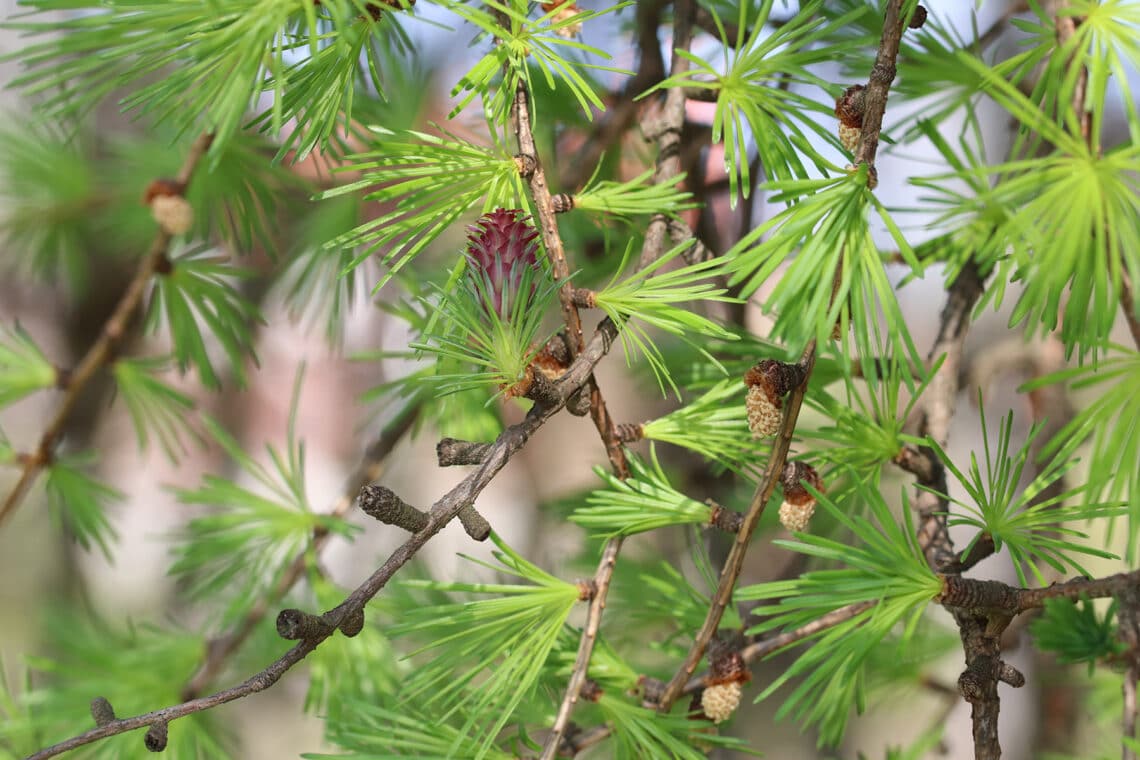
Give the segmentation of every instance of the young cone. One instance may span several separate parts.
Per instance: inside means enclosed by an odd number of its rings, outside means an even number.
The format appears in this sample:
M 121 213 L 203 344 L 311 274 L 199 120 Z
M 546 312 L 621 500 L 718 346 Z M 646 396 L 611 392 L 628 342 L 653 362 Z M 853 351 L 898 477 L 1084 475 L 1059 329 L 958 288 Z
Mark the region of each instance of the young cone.
M 835 114 L 839 120 L 839 137 L 842 144 L 849 152 L 854 153 L 861 134 L 865 109 L 865 85 L 852 85 L 836 100 Z
M 527 266 L 537 268 L 538 232 L 522 215 L 521 210 L 500 208 L 482 216 L 476 223 L 468 228 L 467 253 L 473 276 L 486 275 L 491 286 L 493 306 L 499 316 L 505 318 L 510 315 L 504 313 L 504 293 L 510 293 L 512 302 L 522 276 L 522 267 Z
M 814 468 L 802 462 L 790 462 L 785 465 L 783 476 L 784 500 L 779 510 L 779 519 L 784 528 L 792 532 L 804 532 L 815 510 L 816 500 L 813 494 L 800 481 L 805 481 L 817 491 L 823 491 L 823 482 Z
M 715 723 L 720 723 L 728 719 L 735 711 L 740 703 L 744 683 L 750 681 L 751 675 L 739 651 L 726 645 L 713 646 L 710 651 L 710 672 L 705 681 L 705 687 L 701 694 L 701 707 L 706 717 Z
M 748 423 L 754 438 L 769 437 L 775 435 L 779 428 L 782 416 L 782 397 L 802 382 L 804 377 L 803 368 L 797 364 L 790 364 L 766 358 L 750 368 L 744 377 L 744 383 L 750 387 L 746 399 L 746 407 L 748 414 Z

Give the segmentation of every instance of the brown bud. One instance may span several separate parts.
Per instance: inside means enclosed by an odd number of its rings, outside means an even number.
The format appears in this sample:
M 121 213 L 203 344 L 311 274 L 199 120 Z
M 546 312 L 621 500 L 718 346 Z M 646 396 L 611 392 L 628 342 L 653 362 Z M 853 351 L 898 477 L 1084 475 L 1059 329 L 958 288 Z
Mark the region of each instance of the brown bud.
M 488 521 L 471 505 L 465 505 L 458 513 L 458 517 L 463 528 L 470 538 L 480 542 L 485 541 L 490 535 L 492 531 L 492 527 Z
M 857 84 L 848 87 L 836 101 L 835 114 L 842 125 L 862 129 L 865 110 L 865 86 Z
M 281 637 L 288 640 L 309 640 L 325 638 L 333 631 L 332 627 L 324 617 L 310 614 L 300 610 L 289 608 L 281 611 L 276 620 L 276 630 Z
M 560 193 L 552 196 L 552 202 L 554 213 L 565 213 L 574 209 L 575 205 L 573 196 L 565 193 Z
M 839 136 L 841 144 L 849 151 L 854 153 L 861 135 L 865 110 L 865 85 L 852 85 L 836 100 L 835 114 L 839 120 Z
M 639 423 L 620 423 L 615 426 L 615 430 L 619 441 L 623 443 L 632 443 L 644 439 L 644 432 L 643 425 Z
M 739 650 L 729 643 L 716 640 L 709 648 L 710 670 L 704 681 L 705 688 L 701 694 L 701 707 L 705 716 L 715 723 L 724 722 L 737 708 L 741 698 L 743 684 L 750 680 L 751 675 Z
M 354 637 L 360 633 L 363 629 L 365 620 L 363 609 L 359 609 L 344 616 L 338 628 L 343 635 L 350 638 Z
M 166 721 L 158 721 L 150 726 L 144 738 L 145 748 L 151 752 L 161 752 L 167 747 L 168 731 L 168 725 Z
M 803 366 L 796 364 L 790 364 L 770 359 L 766 359 L 759 362 L 747 371 L 743 380 L 749 389 L 746 399 L 749 426 L 755 438 L 772 436 L 778 431 L 782 414 L 782 397 L 803 382 L 804 376 Z
M 1002 682 L 1006 683 L 1015 688 L 1020 688 L 1024 686 L 1026 682 L 1025 676 L 1017 669 L 1008 663 L 1002 662 L 999 669 L 998 678 Z
M 522 177 L 529 177 L 533 175 L 537 169 L 537 163 L 534 157 L 526 154 L 519 154 L 514 157 L 516 167 Z
M 636 687 L 633 690 L 636 695 L 640 695 L 644 704 L 656 706 L 661 702 L 665 692 L 666 684 L 658 679 L 644 675 L 639 675 Z
M 536 405 L 547 408 L 555 407 L 563 401 L 561 391 L 553 380 L 540 370 L 536 372 L 533 365 L 527 367 L 524 379 L 513 388 L 506 389 L 506 398 L 512 398 L 512 389 L 516 394 L 534 401 Z
M 581 309 L 592 309 L 597 308 L 597 292 L 586 288 L 573 288 L 571 298 L 574 305 Z
M 116 718 L 113 707 L 107 699 L 102 696 L 98 696 L 91 701 L 90 708 L 91 714 L 97 726 L 102 726 L 114 721 Z
M 358 497 L 362 511 L 385 524 L 394 525 L 413 533 L 419 532 L 428 524 L 428 514 L 408 504 L 388 488 L 372 484 L 362 488 Z
M 908 25 L 909 29 L 920 29 L 924 24 L 928 15 L 927 9 L 921 5 L 917 5 Z
M 491 444 L 458 440 L 450 437 L 445 437 L 439 441 L 436 448 L 439 467 L 463 465 L 478 465 L 482 463 L 492 446 Z
M 598 683 L 592 679 L 586 679 L 581 688 L 580 693 L 580 698 L 592 702 L 597 702 L 604 692 Z
M 710 671 L 705 680 L 705 685 L 730 682 L 746 683 L 752 677 L 739 650 L 723 646 L 710 648 Z
M 591 407 L 591 393 L 588 386 L 581 388 L 570 396 L 565 407 L 573 416 L 582 417 L 590 413 Z
M 178 180 L 169 178 L 160 178 L 152 181 L 147 187 L 144 193 L 143 202 L 146 205 L 151 205 L 152 201 L 157 197 L 164 196 L 173 196 L 182 197 L 186 189 L 186 185 Z
M 788 530 L 794 532 L 804 531 L 814 513 L 816 502 L 815 496 L 802 484 L 805 482 L 817 491 L 823 491 L 823 483 L 815 469 L 802 462 L 788 462 L 785 466 L 783 474 L 784 500 L 779 510 L 780 523 Z
M 549 379 L 556 380 L 562 376 L 570 365 L 571 361 L 568 349 L 561 335 L 552 336 L 537 354 L 531 364 Z
M 705 502 L 711 509 L 709 524 L 714 527 L 729 533 L 737 533 L 743 525 L 743 520 L 744 516 L 740 513 L 725 507 L 708 498 Z

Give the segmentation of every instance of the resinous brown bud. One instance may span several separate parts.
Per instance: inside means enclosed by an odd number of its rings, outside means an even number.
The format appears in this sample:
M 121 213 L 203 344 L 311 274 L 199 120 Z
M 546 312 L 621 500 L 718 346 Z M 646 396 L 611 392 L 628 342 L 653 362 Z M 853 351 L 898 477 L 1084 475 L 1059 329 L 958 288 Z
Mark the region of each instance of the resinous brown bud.
M 769 437 L 778 432 L 782 414 L 782 397 L 802 382 L 804 377 L 804 369 L 799 365 L 766 359 L 759 362 L 747 371 L 744 377 L 744 383 L 750 387 L 745 401 L 748 414 L 748 422 L 754 438 Z
M 740 704 L 743 684 L 750 680 L 751 675 L 740 653 L 734 650 L 721 649 L 710 653 L 710 672 L 705 681 L 705 687 L 701 695 L 701 706 L 705 715 L 715 723 L 721 723 L 732 715 Z
M 783 474 L 784 501 L 779 510 L 779 519 L 784 528 L 793 532 L 804 532 L 815 510 L 816 498 L 805 486 L 805 482 L 817 491 L 822 492 L 824 487 L 821 477 L 813 467 L 802 462 L 787 462 Z
M 835 113 L 839 121 L 839 137 L 842 145 L 850 152 L 854 153 L 861 134 L 865 109 L 865 85 L 854 85 L 847 88 L 843 94 L 836 100 Z

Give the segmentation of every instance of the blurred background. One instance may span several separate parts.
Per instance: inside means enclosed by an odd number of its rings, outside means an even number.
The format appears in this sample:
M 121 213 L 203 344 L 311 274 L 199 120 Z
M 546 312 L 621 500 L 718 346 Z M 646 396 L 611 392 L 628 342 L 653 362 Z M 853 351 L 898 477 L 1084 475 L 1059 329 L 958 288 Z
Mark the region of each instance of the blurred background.
M 75 606 L 110 621 L 170 620 L 193 631 L 195 618 L 169 574 L 171 538 L 195 511 L 175 499 L 171 488 L 195 486 L 207 471 L 238 477 L 217 448 L 196 449 L 175 466 L 156 446 L 141 454 L 127 413 L 106 380 L 85 396 L 66 433 L 67 448 L 96 450 L 99 478 L 125 495 L 110 515 L 119 538 L 113 563 L 70 542 L 50 519 L 39 488 L 0 532 L 0 659 L 10 678 L 25 656 L 51 653 L 54 610 Z M 250 453 L 284 442 L 293 379 L 305 367 L 296 428 L 306 443 L 308 496 L 316 509 L 333 508 L 369 442 L 391 415 L 355 401 L 369 389 L 410 371 L 403 360 L 352 361 L 358 352 L 404 348 L 409 338 L 400 323 L 379 310 L 366 282 L 337 319 L 343 331 L 331 343 L 320 315 L 295 314 L 283 265 L 308 238 L 281 219 L 280 234 L 252 243 L 238 261 L 253 272 L 241 288 L 259 303 L 267 321 L 254 332 L 258 366 L 249 365 L 244 390 L 227 381 L 219 394 L 203 393 L 193 378 L 166 377 L 223 422 Z M 88 218 L 90 234 L 64 243 L 76 264 L 67 280 L 46 281 L 28 274 L 25 238 L 9 234 L 0 255 L 0 323 L 19 323 L 59 366 L 71 366 L 93 340 L 128 281 L 147 238 L 146 208 L 137 202 L 157 165 L 177 166 L 182 158 L 162 135 L 149 135 L 109 104 L 95 112 L 73 143 L 78 159 L 60 161 L 61 182 L 73 183 L 76 205 L 43 217 L 42 230 Z M 557 573 L 585 539 L 583 530 L 544 516 L 543 506 L 598 486 L 591 467 L 606 461 L 590 420 L 561 414 L 545 427 L 482 496 L 477 506 L 512 546 Z M 935 720 L 945 726 L 943 741 L 924 756 L 955 760 L 972 756 L 969 708 L 954 691 L 962 656 L 956 651 L 928 665 L 912 690 L 884 695 L 850 727 L 843 747 L 823 751 L 792 722 L 773 719 L 779 698 L 743 708 L 728 730 L 745 736 L 770 759 L 883 757 L 886 746 L 905 746 Z M 1014 391 L 1024 381 L 1064 367 L 1060 345 L 1048 339 L 1027 342 L 1007 328 L 1008 312 L 987 313 L 976 323 L 967 342 L 960 397 L 947 451 L 961 463 L 981 444 L 977 402 L 980 387 L 990 422 L 1014 410 L 1016 445 L 1034 420 L 1060 425 L 1083 402 L 1060 391 L 1029 396 Z M 1043 757 L 1049 752 L 1093 753 L 1105 739 L 1095 729 L 1096 685 L 1082 673 L 1062 669 L 1017 641 L 1024 628 L 1011 636 L 1009 659 L 1029 680 L 1017 693 L 1003 684 L 1001 720 L 1005 756 L 1015 760 Z M 240 737 L 240 756 L 256 760 L 291 757 L 323 749 L 320 720 L 301 711 L 306 679 L 295 672 L 269 691 L 218 710 L 221 719 Z M 391 127 L 446 123 L 451 85 L 473 60 L 469 33 L 436 27 L 433 7 L 423 2 L 406 27 L 422 67 L 408 74 L 422 83 L 418 97 L 388 104 L 380 112 Z M 775 211 L 760 192 L 749 206 L 729 207 L 720 152 L 708 148 L 685 158 L 707 206 L 694 225 L 712 248 L 723 251 L 748 224 L 755 226 Z M 437 468 L 433 449 L 441 431 L 425 428 L 390 455 L 380 480 L 413 504 L 429 505 L 464 475 L 462 468 Z M 994 30 L 993 55 L 999 58 L 1017 48 L 1017 33 L 1010 21 L 1026 11 L 1017 1 L 928 3 L 932 15 L 951 24 L 963 38 Z M 334 538 L 321 559 L 333 580 L 354 587 L 403 539 L 400 532 L 355 518 L 365 530 L 353 543 Z M 633 422 L 670 407 L 615 351 L 597 373 L 610 405 Z M 880 153 L 878 197 L 889 207 L 910 207 L 915 199 L 906 179 L 941 159 L 921 141 Z M 944 295 L 942 274 L 935 270 L 898 292 L 912 335 L 923 352 L 933 340 Z M 58 400 L 51 392 L 35 395 L 0 412 L 0 426 L 18 451 L 32 448 Z M 473 572 L 456 554 L 488 555 L 454 524 L 429 544 L 422 557 L 435 577 L 452 578 Z M 764 545 L 781 534 L 771 520 L 749 558 L 742 584 L 798 573 L 788 552 Z M 0 165 L 36 129 L 18 93 L 5 91 Z M 630 542 L 626 554 L 688 561 L 686 534 L 655 534 Z M 582 41 L 615 52 L 614 65 L 633 67 L 632 47 L 614 23 L 585 28 Z M 988 154 L 1000 161 L 1011 125 L 994 108 L 982 103 Z M 566 131 L 548 163 L 581 181 L 573 131 Z M 690 484 L 705 484 L 714 494 L 733 491 L 694 462 L 677 461 Z M 0 218 L 25 199 L 20 177 L 9 175 L 0 191 Z M 319 185 L 334 182 L 323 159 L 314 157 L 290 170 Z M 162 332 L 131 339 L 124 351 L 150 355 L 169 349 Z M 752 689 L 769 682 L 791 660 L 778 658 L 753 667 Z M 1006 557 L 980 564 L 973 575 L 1016 581 Z M 934 234 L 923 215 L 909 215 L 907 233 L 913 245 Z M 567 230 L 574 256 L 591 257 L 590 232 Z M 11 55 L 23 45 L 15 30 L 0 30 L 0 54 Z M 693 131 L 707 126 L 712 111 L 703 103 L 688 110 Z M 480 133 L 480 125 L 463 115 L 446 127 L 462 134 Z M 909 479 L 888 470 L 883 491 L 896 496 Z M 701 34 L 695 51 L 714 59 L 719 43 Z M 21 69 L 11 59 L 0 65 L 0 81 L 12 81 Z M 755 309 L 747 317 L 757 334 L 764 334 L 765 318 Z M 270 662 L 276 649 L 251 653 L 245 663 Z M 14 0 L 0 0 L 0 15 L 8 18 L 20 10 Z M 458 228 L 440 249 L 460 250 L 463 232 Z M 8 492 L 16 472 L 0 469 L 0 492 Z M 844 85 L 839 71 L 824 66 L 819 76 Z M 631 145 L 627 175 L 641 171 Z M 108 207 L 121 202 L 138 207 L 124 213 Z M 305 190 L 282 188 L 303 204 Z M 904 113 L 888 108 L 887 128 Z M 137 173 L 116 155 L 138 159 Z M 622 78 L 608 75 L 601 80 L 616 89 Z M 113 166 L 117 177 L 92 173 Z

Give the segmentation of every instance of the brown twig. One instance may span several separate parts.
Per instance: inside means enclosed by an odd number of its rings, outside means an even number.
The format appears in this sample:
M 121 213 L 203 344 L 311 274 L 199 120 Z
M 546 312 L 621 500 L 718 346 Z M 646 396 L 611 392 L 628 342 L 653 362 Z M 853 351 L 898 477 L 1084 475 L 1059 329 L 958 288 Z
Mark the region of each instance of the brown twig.
M 1081 65 L 1075 84 L 1071 104 L 1078 121 L 1082 139 L 1088 144 L 1092 143 L 1091 126 L 1091 113 L 1085 108 L 1089 75 L 1087 67 Z M 1076 33 L 1078 19 L 1070 15 L 1057 12 L 1054 21 L 1058 44 L 1058 49 L 1063 48 Z M 1061 8 L 1069 5 L 1068 1 L 1060 3 Z
M 338 627 L 345 621 L 361 614 L 365 606 L 387 583 L 429 540 L 454 518 L 465 505 L 473 503 L 480 493 L 538 429 L 564 405 L 566 399 L 587 382 L 595 366 L 609 350 L 617 334 L 616 326 L 608 318 L 600 323 L 596 332 L 580 355 L 557 382 L 562 394 L 561 403 L 552 407 L 534 406 L 523 421 L 504 430 L 492 445 L 483 464 L 432 505 L 427 525 L 397 548 L 379 568 L 326 616 L 331 628 Z M 287 671 L 315 649 L 325 638 L 303 640 L 263 670 L 236 686 L 211 695 L 133 717 L 116 720 L 46 748 L 30 756 L 27 760 L 43 760 L 108 737 L 163 721 L 167 721 L 206 710 L 269 688 Z
M 589 664 L 600 626 L 606 596 L 623 542 L 618 538 L 607 541 L 603 549 L 602 556 L 594 576 L 594 593 L 591 599 L 586 621 L 580 638 L 579 647 L 563 699 L 559 706 L 557 714 L 540 756 L 541 760 L 551 760 L 557 755 L 570 724 L 570 718 L 585 685 Z
M 440 440 L 437 444 L 436 450 L 437 454 L 437 461 L 440 467 L 471 465 L 477 465 L 481 463 L 490 447 L 489 443 L 464 441 L 448 437 Z
M 841 607 L 795 629 L 776 634 L 751 644 L 744 648 L 741 653 L 746 662 L 753 662 L 842 623 L 873 607 L 875 602 L 867 601 Z
M 945 357 L 930 383 L 921 402 L 921 412 L 917 433 L 922 436 L 928 436 L 945 448 L 949 435 L 949 428 L 956 404 L 959 369 L 972 311 L 983 291 L 983 282 L 974 263 L 968 261 L 948 290 L 947 302 L 942 311 L 938 333 L 928 356 L 929 361 Z M 959 558 L 954 551 L 946 525 L 948 505 L 945 499 L 930 491 L 919 490 L 914 505 L 919 515 L 919 541 L 932 568 L 938 571 L 954 567 Z M 918 452 L 927 459 L 928 475 L 919 477 L 919 484 L 942 494 L 946 493 L 945 470 L 930 449 L 923 446 Z
M 974 579 L 955 575 L 942 575 L 943 588 L 934 601 L 946 607 L 968 610 L 978 614 L 1007 616 L 1011 618 L 1028 610 L 1042 607 L 1046 600 L 1060 598 L 1076 599 L 1080 597 L 1103 598 L 1128 592 L 1140 584 L 1140 569 L 1095 579 L 1083 577 L 1041 588 L 1028 589 L 1011 586 L 999 581 Z
M 570 271 L 559 231 L 554 205 L 541 160 L 536 147 L 531 120 L 529 97 L 525 82 L 520 81 L 515 94 L 513 113 L 520 155 L 526 159 L 526 176 L 534 203 L 545 250 L 550 261 L 553 280 L 561 283 L 559 291 L 568 349 L 572 358 L 583 349 L 581 318 L 574 298 L 575 289 L 569 279 Z M 617 559 L 623 542 L 621 537 L 614 537 L 605 544 L 593 580 L 593 593 L 566 691 L 543 749 L 541 757 L 546 760 L 554 757 L 569 725 L 571 715 L 584 683 Z M 622 479 L 629 477 L 629 469 L 622 444 L 601 392 L 591 375 L 586 381 L 590 397 L 590 415 L 601 438 L 614 473 Z
M 22 470 L 18 480 L 0 508 L 0 525 L 15 511 L 29 491 L 40 471 L 50 466 L 57 446 L 64 434 L 66 426 L 84 390 L 100 370 L 113 359 L 126 334 L 131 321 L 142 302 L 152 278 L 166 259 L 172 235 L 160 226 L 146 255 L 141 259 L 138 269 L 100 333 L 73 371 L 66 374 L 66 380 L 60 404 L 41 436 L 34 452 L 21 458 Z M 213 133 L 203 133 L 192 144 L 174 182 L 181 188 L 186 188 L 213 140 Z
M 745 514 L 721 573 L 717 589 L 703 625 L 694 637 L 694 641 L 683 663 L 667 686 L 658 707 L 661 712 L 668 711 L 684 690 L 686 684 L 695 671 L 729 604 L 752 536 L 767 503 L 781 478 L 798 416 L 815 361 L 815 341 L 811 340 L 801 360 L 804 371 L 803 381 L 793 389 L 784 404 L 783 417 L 767 464 Z
M 740 653 L 745 663 L 751 663 L 844 622 L 874 606 L 874 602 L 862 602 L 837 609 L 798 628 L 773 635 L 742 648 Z M 563 743 L 563 752 L 574 755 L 601 742 L 613 733 L 611 727 L 603 725 L 581 733 Z M 652 679 L 645 679 L 642 686 L 645 702 L 658 705 L 664 692 L 665 684 L 652 680 L 653 688 L 646 689 Z M 682 690 L 682 695 L 690 695 L 704 687 L 707 674 L 691 677 Z
M 878 51 L 864 94 L 864 112 L 860 138 L 854 154 L 855 165 L 867 163 L 873 170 L 889 91 L 896 74 L 896 62 L 905 25 L 901 13 L 903 2 L 898 0 L 888 3 Z
M 267 689 L 274 684 L 290 669 L 316 648 L 320 640 L 310 640 L 299 643 L 265 669 L 236 686 L 207 696 L 132 717 L 114 720 L 30 755 L 24 760 L 45 760 L 105 738 L 159 723 L 168 723 L 173 720 L 216 707 Z
M 732 595 L 752 533 L 782 473 L 803 398 L 815 359 L 815 340 L 809 343 L 801 362 L 806 370 L 803 382 L 792 393 L 785 408 L 780 429 L 767 466 L 747 511 L 742 525 L 723 568 L 713 604 L 681 667 L 669 683 L 658 707 L 661 711 L 668 711 L 681 693 L 687 680 L 691 677 L 715 632 Z M 888 7 L 879 49 L 866 91 L 861 136 L 855 154 L 856 163 L 868 163 L 874 170 L 874 161 L 890 86 L 895 76 L 895 64 L 903 31 L 900 0 L 893 0 Z
M 948 297 L 941 316 L 939 330 L 927 360 L 945 357 L 920 402 L 919 434 L 930 437 L 944 447 L 948 441 L 950 421 L 957 401 L 959 369 L 971 313 L 982 292 L 983 284 L 976 265 L 971 261 L 966 264 L 948 290 Z M 1004 618 L 1000 625 L 994 625 L 991 618 L 973 614 L 965 610 L 954 610 L 965 654 L 966 667 L 960 680 L 960 689 L 972 706 L 973 737 L 977 758 L 1000 757 L 997 716 L 999 709 L 996 672 L 990 665 L 999 662 L 1001 633 L 1010 618 Z M 947 527 L 948 500 L 939 494 L 947 494 L 945 469 L 930 447 L 923 446 L 915 450 L 918 456 L 909 463 L 897 462 L 916 475 L 918 484 L 925 487 L 917 492 L 914 506 L 919 516 L 918 540 L 929 565 L 938 572 L 959 573 L 984 558 L 986 545 L 978 542 L 968 556 L 956 554 Z
M 683 88 L 670 88 L 666 93 L 660 113 L 651 119 L 652 126 L 643 125 L 643 131 L 648 135 L 653 135 L 657 143 L 657 161 L 652 182 L 659 184 L 670 181 L 681 173 L 681 135 L 685 120 L 686 95 Z M 676 76 L 688 70 L 690 62 L 675 51 L 690 49 L 692 38 L 692 20 L 695 4 L 689 0 L 678 0 L 674 7 L 673 54 L 670 66 L 670 76 Z M 655 261 L 664 253 L 669 232 L 670 216 L 660 213 L 652 216 L 647 229 L 638 266 L 643 268 Z
M 331 537 L 329 529 L 322 525 L 314 529 L 311 544 L 294 558 L 270 594 L 256 602 L 233 630 L 206 643 L 206 659 L 180 692 L 180 698 L 185 702 L 199 696 L 218 675 L 231 656 L 239 649 L 269 612 L 292 588 L 302 576 L 309 563 L 309 555 L 319 555 Z M 343 491 L 329 512 L 332 517 L 342 517 L 349 512 L 359 491 L 366 485 L 379 479 L 382 475 L 387 457 L 412 426 L 419 415 L 419 405 L 406 407 L 380 434 L 367 448 L 361 462 L 347 480 Z

